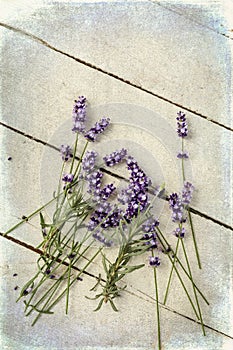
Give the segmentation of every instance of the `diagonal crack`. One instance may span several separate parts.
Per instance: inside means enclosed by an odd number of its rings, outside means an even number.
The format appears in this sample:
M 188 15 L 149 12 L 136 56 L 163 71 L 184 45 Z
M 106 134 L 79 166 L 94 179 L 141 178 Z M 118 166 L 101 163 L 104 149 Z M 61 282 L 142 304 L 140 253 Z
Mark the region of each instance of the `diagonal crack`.
M 72 59 L 79 63 L 106 75 L 124 83 L 149 94 L 160 99 L 165 102 L 173 105 L 179 108 L 189 112 L 193 114 L 228 130 L 233 131 L 233 128 L 232 128 L 212 119 L 211 118 L 188 107 L 186 107 L 167 98 L 163 96 L 157 94 L 145 88 L 119 76 L 115 73 L 109 72 L 104 69 L 89 62 L 85 61 L 59 49 L 50 44 L 46 41 L 35 35 L 18 28 L 12 26 L 2 22 L 0 22 L 0 26 L 24 36 L 27 37 L 44 46 L 71 59 Z
M 204 24 L 196 19 L 185 14 L 180 12 L 176 7 L 172 8 L 166 6 L 166 3 L 163 3 L 156 0 L 147 0 L 150 1 L 152 3 L 165 9 L 168 11 L 175 13 L 180 16 L 186 17 L 188 20 L 202 27 L 212 31 L 228 39 L 233 40 L 230 36 L 225 33 L 222 33 L 216 29 L 208 25 Z M 169 3 L 168 4 L 169 6 Z
M 43 255 L 43 251 L 40 249 L 36 248 L 29 244 L 13 237 L 8 235 L 6 237 L 1 231 L 0 233 L 0 237 L 4 238 L 29 250 L 39 255 Z M 138 289 L 136 289 L 131 286 L 129 287 L 135 290 L 135 292 L 130 291 L 126 289 L 125 292 L 134 296 L 146 302 L 149 302 L 154 304 L 156 300 L 154 298 Z M 188 320 L 201 325 L 200 321 L 195 320 L 190 317 L 179 312 L 170 307 L 163 304 L 159 302 L 160 306 L 168 311 L 187 319 Z M 209 329 L 217 333 L 227 337 L 231 339 L 233 339 L 233 337 L 208 325 L 204 323 L 204 327 Z M 72 270 L 73 269 L 80 272 L 81 270 L 83 274 L 84 274 L 90 277 L 98 280 L 100 278 L 90 273 L 85 270 L 82 271 L 82 270 L 75 266 L 72 266 Z M 62 263 L 61 259 L 57 258 L 56 260 L 66 266 L 70 266 L 69 265 L 68 263 L 64 261 Z M 137 292 L 143 295 L 141 296 L 136 293 L 136 292 Z M 101 279 L 104 283 L 105 280 L 101 278 Z M 147 299 L 149 298 L 150 300 Z
M 0 122 L 0 126 L 2 126 L 10 130 L 27 138 L 31 140 L 41 144 L 47 147 L 49 147 L 59 152 L 59 148 L 51 144 L 33 136 L 15 128 L 2 122 Z M 228 229 L 232 231 L 233 231 L 233 227 L 221 221 L 210 216 L 205 213 L 203 213 L 198 210 L 191 207 L 190 208 L 190 212 L 204 218 Z M 119 179 L 127 181 L 127 179 L 111 171 L 101 168 L 101 170 L 109 175 Z

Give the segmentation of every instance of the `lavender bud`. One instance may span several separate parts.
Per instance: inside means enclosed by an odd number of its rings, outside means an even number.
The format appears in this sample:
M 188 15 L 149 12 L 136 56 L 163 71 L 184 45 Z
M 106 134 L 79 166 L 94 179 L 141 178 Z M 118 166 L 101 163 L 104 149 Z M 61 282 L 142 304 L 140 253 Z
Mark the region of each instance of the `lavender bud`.
M 74 132 L 78 132 L 83 133 L 85 130 L 86 112 L 86 98 L 83 96 L 79 96 L 79 99 L 74 101 L 76 102 L 75 103 L 73 107 L 73 126 L 72 131 Z
M 106 165 L 110 167 L 115 165 L 119 163 L 124 160 L 127 154 L 127 150 L 123 148 L 119 151 L 118 150 L 110 154 L 103 157 L 103 159 Z
M 160 259 L 161 258 L 157 257 L 150 256 L 149 259 L 149 265 L 153 267 L 157 267 L 160 266 Z
M 180 111 L 180 112 L 177 113 L 178 117 L 176 118 L 177 122 L 177 130 L 178 136 L 183 138 L 187 136 L 188 132 L 187 124 L 186 120 L 185 115 L 184 113 Z
M 103 133 L 105 129 L 106 129 L 110 122 L 110 119 L 108 118 L 103 118 L 98 122 L 96 122 L 94 126 L 85 133 L 85 138 L 90 141 L 95 142 L 98 135 L 99 134 Z

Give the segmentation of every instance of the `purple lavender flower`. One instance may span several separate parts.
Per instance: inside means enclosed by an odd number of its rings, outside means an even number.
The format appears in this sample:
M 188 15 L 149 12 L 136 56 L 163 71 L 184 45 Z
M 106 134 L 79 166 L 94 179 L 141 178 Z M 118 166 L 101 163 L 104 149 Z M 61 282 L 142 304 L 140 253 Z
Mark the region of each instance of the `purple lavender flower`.
M 107 228 L 111 228 L 119 226 L 120 221 L 122 218 L 122 210 L 118 208 L 115 208 L 113 212 L 107 216 L 105 220 L 101 223 L 101 227 L 105 229 Z
M 95 228 L 97 226 L 107 217 L 112 210 L 112 207 L 110 203 L 106 201 L 102 202 L 99 202 L 95 210 L 92 214 L 89 222 L 87 226 L 88 226 L 88 230 L 93 231 Z
M 79 96 L 78 100 L 75 100 L 75 103 L 73 107 L 73 127 L 72 131 L 75 132 L 79 132 L 83 133 L 85 130 L 86 111 L 86 98 L 83 96 Z
M 97 157 L 97 153 L 94 151 L 88 151 L 83 159 L 82 164 L 82 169 L 87 173 L 89 173 L 93 171 L 95 164 L 96 159 Z
M 157 257 L 150 256 L 149 259 L 149 265 L 153 267 L 157 267 L 160 266 L 160 259 L 161 258 Z
M 179 152 L 177 155 L 177 158 L 182 159 L 188 159 L 189 157 L 188 153 L 186 152 L 181 152 L 183 151 Z
M 33 289 L 33 285 L 31 285 L 31 286 L 24 290 L 23 292 L 23 296 L 25 296 L 29 294 L 32 290 Z
M 103 173 L 99 171 L 95 171 L 86 175 L 86 180 L 88 181 L 89 187 L 88 192 L 93 194 L 94 193 L 100 188 L 102 181 Z
M 67 161 L 72 158 L 72 151 L 70 146 L 68 145 L 61 145 L 60 148 L 60 152 L 62 156 L 62 160 Z
M 88 229 L 91 231 L 95 229 L 98 225 L 102 228 L 107 229 L 107 228 L 111 228 L 119 226 L 119 223 L 122 217 L 122 210 L 116 207 L 113 211 L 111 204 L 106 201 L 104 202 L 100 202 L 96 209 L 95 210 L 92 214 L 90 220 L 88 224 Z
M 176 228 L 173 232 L 174 235 L 179 238 L 184 238 L 185 233 L 186 231 L 184 227 L 180 228 L 178 228 L 180 227 Z
M 183 138 L 187 136 L 188 132 L 186 118 L 185 119 L 185 114 L 181 111 L 177 113 L 178 117 L 176 118 L 177 120 L 177 130 L 178 136 Z
M 62 181 L 64 181 L 66 183 L 71 183 L 73 181 L 74 177 L 74 175 L 72 174 L 65 174 L 62 179 Z
M 127 150 L 123 148 L 119 151 L 118 150 L 110 154 L 103 157 L 103 159 L 106 165 L 110 167 L 115 165 L 119 163 L 124 160 L 127 154 Z
M 176 193 L 172 193 L 169 198 L 169 206 L 172 211 L 172 218 L 173 222 L 179 221 L 180 222 L 184 222 L 183 215 L 183 205 L 181 197 Z
M 158 245 L 157 236 L 155 232 L 151 232 L 153 233 L 145 233 L 142 238 L 143 241 L 145 241 L 144 244 L 147 245 L 148 245 L 148 249 L 153 249 L 158 248 Z
M 129 202 L 133 196 L 133 190 L 130 188 L 125 188 L 127 189 L 122 189 L 120 193 L 119 193 L 117 198 L 120 203 L 124 205 L 129 203 Z
M 182 200 L 183 204 L 187 205 L 190 204 L 194 187 L 190 182 L 185 182 L 184 185 L 182 192 Z
M 110 122 L 110 119 L 108 118 L 102 118 L 100 121 L 95 123 L 94 127 L 93 127 L 87 131 L 86 131 L 84 135 L 86 139 L 93 142 L 96 141 L 97 135 L 103 133 L 105 129 L 106 129 Z
M 158 246 L 157 236 L 155 230 L 156 227 L 159 226 L 159 221 L 156 219 L 152 217 L 151 217 L 143 224 L 142 225 L 142 229 L 145 234 L 144 234 L 142 239 L 146 241 L 145 244 L 149 246 L 148 248 L 150 249 L 157 248 Z
M 136 161 L 132 157 L 128 157 L 127 163 L 130 174 L 130 179 L 129 177 L 130 184 L 128 188 L 131 192 L 130 198 L 127 199 L 127 203 L 128 205 L 124 217 L 127 222 L 131 221 L 133 217 L 137 217 L 138 213 L 144 210 L 148 205 L 148 196 L 147 194 L 150 181 L 144 172 L 138 165 Z
M 100 192 L 99 195 L 101 200 L 107 200 L 114 191 L 115 191 L 116 187 L 112 184 L 110 184 L 106 185 Z
M 155 227 L 159 226 L 159 222 L 158 220 L 153 218 L 153 217 L 149 218 L 142 226 L 142 230 L 146 233 L 153 232 L 155 229 Z
M 109 247 L 111 246 L 113 242 L 112 241 L 108 241 L 104 236 L 103 234 L 98 231 L 97 231 L 92 235 L 93 237 L 94 238 L 101 243 L 102 243 L 106 246 Z

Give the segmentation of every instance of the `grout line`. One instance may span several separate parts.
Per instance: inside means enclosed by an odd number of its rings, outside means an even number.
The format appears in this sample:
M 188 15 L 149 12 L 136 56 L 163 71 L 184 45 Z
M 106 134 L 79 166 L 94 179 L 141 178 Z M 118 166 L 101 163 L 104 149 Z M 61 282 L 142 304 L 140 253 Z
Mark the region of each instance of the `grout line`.
M 190 208 L 190 212 L 213 222 L 219 225 L 224 227 L 225 228 L 230 230 L 233 231 L 233 227 L 220 221 L 221 220 L 214 219 L 216 218 L 210 217 L 210 216 L 195 209 L 191 207 Z
M 42 253 L 44 252 L 40 249 L 36 248 L 33 246 L 27 243 L 8 235 L 4 235 L 4 233 L 0 232 L 0 237 L 4 238 L 21 246 L 40 255 L 44 254 Z M 57 258 L 56 261 L 58 262 L 62 262 L 63 265 L 68 266 L 69 266 L 69 263 L 66 262 L 61 260 L 62 259 Z M 86 271 L 81 272 L 91 277 L 96 278 L 97 278 L 96 276 Z M 72 268 L 75 270 L 80 272 L 81 270 L 78 268 L 74 266 Z
M 193 319 L 189 316 L 183 314 L 166 305 L 165 305 L 160 302 L 159 303 L 160 307 L 161 307 L 171 312 L 187 319 L 197 324 L 201 325 L 201 322 Z M 206 324 L 204 324 L 204 327 L 216 332 L 219 334 L 223 335 L 231 339 L 233 339 L 233 336 L 231 336 L 210 326 Z M 139 290 L 140 289 L 134 289 L 138 292 L 142 294 L 148 298 L 152 300 L 150 302 L 149 300 L 142 298 L 142 299 L 152 303 L 154 304 L 156 300 L 157 299 L 155 299 L 146 293 Z M 138 295 L 132 292 L 130 292 L 126 290 L 126 292 L 139 297 L 140 298 Z
M 46 41 L 30 33 L 18 28 L 14 27 L 0 21 L 0 26 L 17 33 L 27 37 L 37 42 L 54 51 L 74 60 L 77 62 L 108 76 L 113 78 L 124 83 L 158 98 L 163 101 L 173 105 L 189 112 L 197 116 L 207 120 L 215 124 L 228 130 L 233 131 L 233 128 L 229 127 L 206 116 L 200 113 L 173 101 L 165 97 L 159 95 L 145 88 L 119 76 L 117 74 L 107 71 L 102 68 L 91 63 L 78 58 L 53 46 Z
M 17 129 L 2 122 L 0 122 L 0 126 L 2 126 L 10 130 L 27 138 L 31 140 L 41 144 L 45 146 L 47 146 L 57 151 L 60 151 L 58 147 L 55 146 L 37 138 L 31 135 Z M 228 229 L 232 231 L 233 231 L 233 227 L 210 216 L 195 209 L 191 207 L 190 208 L 190 212 L 204 218 Z M 123 177 L 113 172 L 103 168 L 100 168 L 101 170 L 109 175 L 122 180 L 128 180 Z M 161 199 L 167 200 L 169 199 L 165 198 Z M 79 159 L 78 156 L 77 159 Z
M 40 255 L 44 252 L 40 249 L 36 248 L 29 244 L 25 242 L 19 240 L 13 237 L 8 235 L 6 236 L 1 232 L 0 231 L 0 236 L 31 251 Z M 172 308 L 162 304 L 163 303 L 159 303 L 161 308 L 162 307 L 168 311 L 185 318 L 195 323 L 200 324 L 202 324 L 200 322 L 193 319 L 192 318 L 177 311 Z M 145 301 L 145 302 L 149 302 L 154 303 L 155 299 L 149 295 L 143 292 L 138 289 L 135 289 L 136 291 L 142 294 L 151 300 L 146 299 L 139 295 L 131 291 L 127 290 L 125 290 L 125 292 Z M 233 337 L 225 333 L 205 324 L 204 325 L 205 327 L 217 333 L 227 337 L 231 339 L 233 339 Z M 84 270 L 82 273 L 88 276 L 93 278 L 98 279 L 98 277 Z M 74 266 L 72 266 L 73 269 L 77 271 L 81 271 L 78 267 Z M 69 265 L 66 261 L 62 262 L 63 265 L 67 266 Z M 61 259 L 57 258 L 56 260 L 61 263 Z
M 184 17 L 190 21 L 204 28 L 214 32 L 219 35 L 221 35 L 226 38 L 232 40 L 233 40 L 230 36 L 225 33 L 222 33 L 216 29 L 215 29 L 210 26 L 204 24 L 195 19 L 191 18 L 185 14 L 184 13 L 180 13 L 178 9 L 177 8 L 173 9 L 169 8 L 171 7 L 166 7 L 166 4 L 161 3 L 160 1 L 154 0 L 148 0 L 148 1 L 161 7 L 171 12 L 175 13 L 180 16 Z
M 47 146 L 57 151 L 59 151 L 59 148 L 55 146 L 33 136 L 17 129 L 13 127 L 8 125 L 3 122 L 0 121 L 0 125 L 6 128 L 31 140 L 41 144 L 45 146 Z

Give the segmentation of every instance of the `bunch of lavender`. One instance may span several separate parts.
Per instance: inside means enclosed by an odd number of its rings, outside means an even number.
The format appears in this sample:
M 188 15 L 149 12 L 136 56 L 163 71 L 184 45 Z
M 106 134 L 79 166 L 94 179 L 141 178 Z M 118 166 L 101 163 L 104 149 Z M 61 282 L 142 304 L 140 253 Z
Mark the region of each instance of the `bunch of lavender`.
M 97 210 L 91 218 L 91 228 L 95 227 L 101 221 L 101 225 L 105 230 L 111 227 L 115 227 L 116 234 L 119 239 L 120 247 L 116 258 L 113 264 L 102 252 L 102 260 L 104 269 L 106 276 L 103 282 L 100 278 L 92 290 L 96 290 L 97 286 L 101 287 L 102 291 L 96 295 L 93 299 L 101 299 L 95 311 L 100 309 L 103 303 L 110 303 L 114 311 L 118 311 L 113 301 L 126 286 L 122 287 L 118 284 L 126 275 L 144 266 L 144 264 L 136 265 L 128 265 L 132 257 L 143 254 L 150 249 L 157 247 L 149 234 L 148 227 L 152 225 L 148 219 L 149 211 L 151 206 L 148 200 L 148 193 L 150 181 L 143 170 L 139 166 L 135 159 L 130 156 L 126 158 L 127 154 L 126 150 L 122 149 L 121 151 L 114 152 L 104 158 L 106 166 L 113 166 L 125 160 L 129 173 L 129 183 L 128 187 L 122 190 L 117 198 L 119 205 L 115 204 L 113 212 L 106 221 L 103 215 L 104 210 Z M 146 233 L 142 238 L 142 232 Z M 100 240 L 104 243 L 104 238 Z
M 23 287 L 17 300 L 24 299 L 26 316 L 36 313 L 33 325 L 43 313 L 51 314 L 54 306 L 65 297 L 65 309 L 68 314 L 70 288 L 82 280 L 82 276 L 98 255 L 102 255 L 103 268 L 105 275 L 100 274 L 96 284 L 91 290 L 98 291 L 93 299 L 100 299 L 95 310 L 99 310 L 104 303 L 112 306 L 113 310 L 117 311 L 115 300 L 126 287 L 124 279 L 133 271 L 143 268 L 146 264 L 132 265 L 133 257 L 146 254 L 149 266 L 153 269 L 155 289 L 157 324 L 158 349 L 161 350 L 160 312 L 157 269 L 162 264 L 170 263 L 171 267 L 164 299 L 164 305 L 167 299 L 173 272 L 175 272 L 197 318 L 202 324 L 203 333 L 205 333 L 198 295 L 208 304 L 207 300 L 194 281 L 184 242 L 186 231 L 187 218 L 189 218 L 196 253 L 200 267 L 200 261 L 189 207 L 193 192 L 194 186 L 185 179 L 184 160 L 189 156 L 184 150 L 184 139 L 188 134 L 188 129 L 185 114 L 179 111 L 177 119 L 177 132 L 182 141 L 182 149 L 177 156 L 182 162 L 183 187 L 181 193 L 172 193 L 168 198 L 173 222 L 177 225 L 173 232 L 177 239 L 177 244 L 174 249 L 163 233 L 158 220 L 153 213 L 153 204 L 157 197 L 163 198 L 164 187 L 157 186 L 157 192 L 153 190 L 152 182 L 138 163 L 126 149 L 117 150 L 103 157 L 104 167 L 99 165 L 97 152 L 88 150 L 89 144 L 95 142 L 110 124 L 110 118 L 103 118 L 89 129 L 86 128 L 87 110 L 87 102 L 85 96 L 81 96 L 75 102 L 73 109 L 73 126 L 72 131 L 77 135 L 73 147 L 63 144 L 60 149 L 63 162 L 57 191 L 53 199 L 6 232 L 7 235 L 27 220 L 39 213 L 42 236 L 42 241 L 38 248 L 40 252 L 40 256 L 37 262 L 38 271 Z M 107 168 L 116 166 L 120 163 L 124 163 L 128 170 L 127 187 L 118 191 L 114 183 L 104 183 L 104 176 Z M 120 244 L 116 259 L 112 262 L 107 258 L 104 248 L 113 246 L 116 241 Z M 52 218 L 52 222 L 48 223 L 42 210 L 51 202 L 55 202 L 55 208 Z M 84 266 L 79 267 L 79 262 L 85 257 L 89 250 L 97 241 L 100 246 Z M 194 298 L 190 295 L 183 279 L 182 272 L 192 284 Z M 186 268 L 179 258 L 178 251 L 180 241 L 185 258 Z M 82 150 L 78 153 L 78 142 L 80 136 L 87 140 Z
M 188 154 L 183 150 L 183 140 L 188 134 L 187 122 L 184 114 L 179 111 L 177 119 L 178 126 L 177 130 L 178 136 L 182 138 L 182 151 L 176 156 L 182 160 L 183 188 L 181 194 L 173 193 L 169 196 L 169 205 L 172 212 L 172 220 L 179 225 L 173 233 L 178 239 L 177 244 L 174 250 L 159 227 L 159 221 L 155 219 L 151 213 L 152 206 L 149 200 L 149 186 L 151 183 L 149 179 L 134 159 L 129 156 L 127 162 L 128 169 L 130 173 L 129 185 L 126 189 L 122 190 L 118 198 L 119 202 L 126 206 L 120 217 L 120 225 L 115 224 L 118 228 L 119 235 L 122 239 L 118 253 L 114 262 L 109 261 L 104 253 L 102 253 L 102 258 L 105 275 L 104 281 L 100 275 L 97 284 L 91 289 L 95 291 L 98 287 L 103 290 L 92 299 L 100 299 L 98 306 L 95 310 L 99 310 L 104 303 L 110 303 L 114 311 L 118 311 L 114 301 L 126 287 L 118 284 L 127 274 L 135 270 L 143 267 L 144 265 L 128 266 L 132 257 L 150 251 L 149 264 L 153 269 L 154 273 L 156 304 L 158 343 L 158 348 L 161 349 L 161 342 L 160 319 L 157 268 L 161 265 L 160 253 L 163 252 L 171 264 L 171 271 L 169 277 L 164 299 L 164 304 L 166 303 L 172 275 L 173 271 L 175 271 L 197 318 L 201 323 L 204 336 L 205 333 L 201 310 L 198 298 L 198 293 L 208 305 L 208 301 L 194 282 L 189 261 L 183 240 L 186 230 L 184 226 L 187 220 L 187 212 L 190 220 L 198 262 L 200 262 L 193 227 L 189 210 L 189 205 L 191 201 L 194 187 L 191 183 L 185 180 L 184 171 L 184 159 L 188 158 Z M 183 272 L 190 281 L 192 285 L 194 294 L 194 300 L 190 295 L 181 274 L 175 264 L 179 265 Z M 181 262 L 178 256 L 178 248 L 179 242 L 181 242 L 186 261 L 187 269 Z M 106 165 L 110 166 L 114 166 L 117 162 L 114 156 L 119 156 L 119 153 L 105 157 Z M 152 203 L 156 197 L 152 195 L 153 196 Z
M 174 192 L 168 197 L 169 203 L 169 207 L 171 211 L 172 215 L 172 221 L 177 225 L 173 232 L 173 233 L 177 238 L 177 242 L 173 256 L 173 262 L 171 270 L 169 276 L 164 298 L 164 305 L 166 303 L 171 282 L 172 275 L 177 261 L 179 245 L 181 241 L 181 243 L 190 279 L 192 283 L 193 290 L 196 307 L 192 304 L 195 314 L 200 321 L 202 326 L 203 333 L 205 336 L 205 331 L 203 321 L 202 314 L 198 297 L 196 288 L 194 283 L 190 263 L 188 258 L 187 251 L 185 245 L 184 240 L 187 230 L 185 226 L 187 223 L 187 215 L 189 218 L 190 224 L 196 255 L 199 268 L 201 268 L 201 264 L 195 235 L 189 206 L 193 195 L 194 187 L 192 183 L 186 181 L 185 173 L 184 160 L 190 157 L 184 149 L 184 140 L 188 135 L 188 127 L 185 114 L 181 111 L 177 113 L 177 135 L 181 138 L 182 142 L 182 150 L 177 154 L 177 158 L 181 159 L 182 164 L 182 171 L 183 187 L 181 193 Z
M 68 312 L 69 296 L 70 287 L 80 280 L 82 274 L 100 252 L 100 248 L 85 266 L 79 269 L 77 265 L 87 252 L 90 247 L 94 242 L 94 238 L 87 247 L 83 244 L 88 241 L 92 234 L 86 224 L 87 218 L 95 212 L 94 204 L 86 195 L 83 184 L 84 180 L 81 174 L 87 167 L 87 161 L 83 162 L 84 157 L 89 143 L 96 141 L 98 136 L 105 131 L 109 124 L 109 119 L 103 118 L 87 131 L 85 126 L 86 118 L 86 98 L 81 95 L 74 105 L 73 112 L 73 126 L 72 130 L 76 133 L 76 139 L 73 149 L 68 145 L 63 144 L 60 148 L 61 155 L 63 162 L 59 181 L 57 191 L 54 198 L 49 202 L 25 218 L 28 220 L 36 214 L 40 213 L 40 221 L 42 236 L 42 241 L 38 247 L 40 250 L 40 256 L 37 262 L 38 270 L 34 276 L 25 284 L 21 290 L 18 300 L 24 299 L 26 317 L 33 312 L 38 313 L 33 322 L 33 325 L 43 313 L 53 313 L 51 310 L 56 303 L 60 301 L 63 296 L 66 296 L 66 313 Z M 55 201 L 55 209 L 52 218 L 52 222 L 48 223 L 44 217 L 43 210 L 46 206 Z M 86 144 L 81 152 L 81 156 L 77 156 L 78 136 L 81 135 L 86 139 Z M 6 236 L 25 221 L 24 219 L 5 233 Z M 82 230 L 81 239 L 77 240 L 77 233 Z M 107 188 L 102 191 L 107 193 Z

